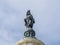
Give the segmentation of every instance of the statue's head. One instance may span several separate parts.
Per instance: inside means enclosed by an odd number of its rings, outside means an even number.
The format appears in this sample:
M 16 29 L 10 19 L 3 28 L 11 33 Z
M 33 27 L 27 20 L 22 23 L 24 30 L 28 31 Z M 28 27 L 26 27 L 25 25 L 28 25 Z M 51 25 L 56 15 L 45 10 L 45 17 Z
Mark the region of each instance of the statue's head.
M 29 9 L 26 14 L 26 16 L 31 15 L 31 13 Z

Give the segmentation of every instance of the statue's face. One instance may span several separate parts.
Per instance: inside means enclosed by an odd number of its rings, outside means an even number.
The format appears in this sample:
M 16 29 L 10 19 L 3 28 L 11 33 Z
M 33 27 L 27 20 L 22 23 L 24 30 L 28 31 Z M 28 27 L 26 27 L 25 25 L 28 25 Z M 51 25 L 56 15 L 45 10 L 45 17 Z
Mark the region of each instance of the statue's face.
M 27 15 L 31 14 L 30 10 L 28 10 L 27 13 Z

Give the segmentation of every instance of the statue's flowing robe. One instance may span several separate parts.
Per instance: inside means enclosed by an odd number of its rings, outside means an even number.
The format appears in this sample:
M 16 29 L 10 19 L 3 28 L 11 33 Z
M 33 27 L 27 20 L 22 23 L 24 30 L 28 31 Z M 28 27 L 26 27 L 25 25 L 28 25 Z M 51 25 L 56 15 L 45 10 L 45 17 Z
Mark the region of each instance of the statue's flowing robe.
M 30 16 L 27 16 L 27 18 L 25 18 L 24 22 L 25 20 L 25 26 L 33 28 L 31 27 L 33 27 L 33 23 L 35 23 L 35 20 L 34 20 L 32 15 L 28 15 Z

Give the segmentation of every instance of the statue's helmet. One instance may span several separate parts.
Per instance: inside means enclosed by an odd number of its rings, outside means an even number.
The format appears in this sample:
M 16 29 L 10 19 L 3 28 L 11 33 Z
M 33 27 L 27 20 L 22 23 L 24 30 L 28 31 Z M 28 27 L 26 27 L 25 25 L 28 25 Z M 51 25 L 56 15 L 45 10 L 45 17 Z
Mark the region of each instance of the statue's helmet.
M 31 15 L 31 13 L 29 9 L 26 14 L 26 16 Z

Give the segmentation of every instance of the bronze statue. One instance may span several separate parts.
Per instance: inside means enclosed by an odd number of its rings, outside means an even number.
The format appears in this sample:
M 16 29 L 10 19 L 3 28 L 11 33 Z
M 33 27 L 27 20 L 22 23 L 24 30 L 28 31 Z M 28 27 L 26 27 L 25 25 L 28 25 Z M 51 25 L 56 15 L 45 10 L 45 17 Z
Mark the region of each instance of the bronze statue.
M 33 29 L 33 25 L 35 22 L 35 21 L 32 15 L 31 14 L 30 10 L 28 10 L 26 14 L 26 18 L 24 19 L 26 28 L 27 28 L 27 31 L 24 32 L 24 36 L 27 37 L 35 37 L 35 31 Z
M 25 26 L 28 28 L 32 28 L 34 23 L 35 23 L 35 21 L 32 15 L 31 14 L 30 10 L 28 10 L 26 16 L 25 20 L 24 18 L 25 24 Z

